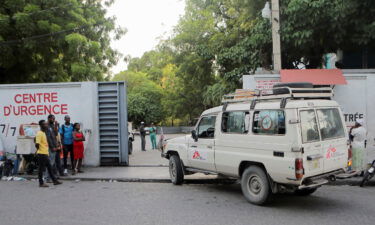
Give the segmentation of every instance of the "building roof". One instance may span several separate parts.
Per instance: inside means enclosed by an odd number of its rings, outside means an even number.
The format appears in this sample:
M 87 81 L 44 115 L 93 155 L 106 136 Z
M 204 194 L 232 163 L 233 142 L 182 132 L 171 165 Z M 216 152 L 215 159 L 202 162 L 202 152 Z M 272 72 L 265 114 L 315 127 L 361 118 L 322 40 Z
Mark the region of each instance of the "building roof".
M 341 70 L 337 69 L 307 69 L 303 70 L 293 69 L 291 70 L 281 70 L 280 74 L 281 76 L 281 82 L 285 83 L 300 82 L 306 82 L 311 83 L 315 85 L 336 85 L 340 84 L 342 85 L 347 84 L 347 82 Z

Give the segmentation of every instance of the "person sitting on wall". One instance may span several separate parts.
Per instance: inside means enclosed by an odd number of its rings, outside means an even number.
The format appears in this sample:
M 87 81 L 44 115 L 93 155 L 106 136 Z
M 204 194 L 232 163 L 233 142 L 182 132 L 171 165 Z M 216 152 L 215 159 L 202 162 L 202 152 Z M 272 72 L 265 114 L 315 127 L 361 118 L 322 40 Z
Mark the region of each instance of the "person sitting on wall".
M 37 150 L 36 153 L 38 161 L 39 168 L 38 175 L 39 183 L 39 187 L 48 187 L 48 185 L 44 183 L 43 177 L 43 173 L 46 168 L 49 174 L 49 175 L 52 180 L 54 185 L 58 185 L 63 183 L 59 182 L 52 172 L 52 167 L 49 158 L 48 159 L 49 153 L 49 147 L 46 134 L 48 127 L 48 126 L 45 120 L 41 120 L 39 121 L 40 131 L 37 132 L 35 140 L 35 146 Z

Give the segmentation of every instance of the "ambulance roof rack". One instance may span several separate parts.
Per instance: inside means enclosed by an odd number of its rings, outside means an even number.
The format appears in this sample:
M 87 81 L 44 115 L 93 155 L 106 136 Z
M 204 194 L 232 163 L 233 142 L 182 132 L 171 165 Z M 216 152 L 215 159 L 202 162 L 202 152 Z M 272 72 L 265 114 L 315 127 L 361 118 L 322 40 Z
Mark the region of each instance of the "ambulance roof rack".
M 281 100 L 281 108 L 285 108 L 288 99 L 332 99 L 333 95 L 333 90 L 331 87 L 315 88 L 299 88 L 281 87 L 277 87 L 277 88 L 261 90 L 257 90 L 248 94 L 244 93 L 238 94 L 235 93 L 224 95 L 222 99 L 222 103 L 226 104 L 251 102 L 251 108 L 254 109 L 257 102 L 265 100 Z

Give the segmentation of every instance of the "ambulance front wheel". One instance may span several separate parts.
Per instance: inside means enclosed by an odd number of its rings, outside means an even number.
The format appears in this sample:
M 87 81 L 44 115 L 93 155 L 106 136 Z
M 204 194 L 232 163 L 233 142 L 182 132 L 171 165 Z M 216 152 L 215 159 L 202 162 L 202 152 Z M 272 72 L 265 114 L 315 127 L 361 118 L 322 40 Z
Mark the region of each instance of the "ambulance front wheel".
M 169 170 L 171 182 L 175 185 L 181 185 L 183 182 L 184 178 L 184 174 L 182 164 L 180 159 L 178 155 L 171 155 L 169 161 Z

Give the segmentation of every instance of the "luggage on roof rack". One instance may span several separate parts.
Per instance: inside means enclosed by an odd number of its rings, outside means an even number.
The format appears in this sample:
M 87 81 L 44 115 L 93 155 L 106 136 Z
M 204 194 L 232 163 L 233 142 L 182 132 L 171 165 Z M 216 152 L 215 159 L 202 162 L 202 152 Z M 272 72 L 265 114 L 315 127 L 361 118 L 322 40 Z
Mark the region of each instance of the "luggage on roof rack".
M 265 100 L 284 99 L 331 99 L 333 96 L 333 90 L 331 87 L 315 88 L 314 89 L 313 84 L 309 83 L 287 83 L 283 84 L 276 84 L 272 90 L 272 94 L 265 94 L 262 92 L 270 90 L 257 90 L 250 94 L 246 95 L 242 94 L 243 95 L 238 95 L 235 93 L 224 95 L 222 99 L 222 103 L 231 103 L 248 102 Z
M 250 100 L 248 99 L 252 99 L 257 96 L 257 95 L 256 91 L 252 90 L 237 89 L 235 93 L 233 93 L 227 94 L 223 96 L 222 101 L 223 103 L 228 102 L 226 103 L 235 102 L 245 102 Z

